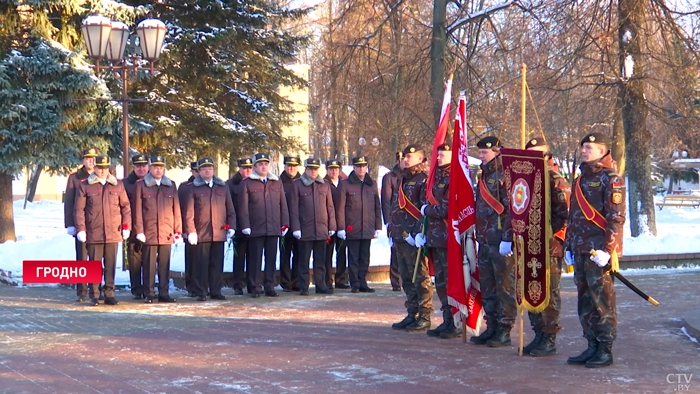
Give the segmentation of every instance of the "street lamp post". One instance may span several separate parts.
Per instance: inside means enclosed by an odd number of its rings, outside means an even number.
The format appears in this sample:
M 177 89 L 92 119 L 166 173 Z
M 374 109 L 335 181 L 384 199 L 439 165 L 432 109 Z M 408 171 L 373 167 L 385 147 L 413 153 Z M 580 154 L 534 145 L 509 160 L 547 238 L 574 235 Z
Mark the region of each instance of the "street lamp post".
M 154 64 L 158 59 L 162 51 L 164 39 L 167 29 L 162 21 L 155 19 L 146 19 L 137 24 L 136 31 L 142 56 L 132 56 L 128 58 L 123 55 L 129 38 L 129 27 L 124 23 L 110 20 L 104 16 L 94 15 L 86 18 L 83 22 L 81 28 L 86 44 L 88 53 L 95 63 L 94 68 L 98 77 L 101 69 L 108 69 L 120 75 L 122 87 L 121 97 L 117 99 L 76 99 L 77 101 L 122 102 L 122 117 L 123 151 L 122 163 L 124 170 L 124 178 L 129 174 L 129 142 L 128 109 L 129 104 L 133 102 L 152 103 L 171 103 L 166 101 L 154 101 L 128 97 L 128 75 L 131 71 L 134 75 L 139 71 L 149 71 L 152 77 L 155 73 Z M 148 61 L 149 67 L 139 67 L 140 58 Z M 111 62 L 111 66 L 101 66 L 100 62 L 104 59 Z

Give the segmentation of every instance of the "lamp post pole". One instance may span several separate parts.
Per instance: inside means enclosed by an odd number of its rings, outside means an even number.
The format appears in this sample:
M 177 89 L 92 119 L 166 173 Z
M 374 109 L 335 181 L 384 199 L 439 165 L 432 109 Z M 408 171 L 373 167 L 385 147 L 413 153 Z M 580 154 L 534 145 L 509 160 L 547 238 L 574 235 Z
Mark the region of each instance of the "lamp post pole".
M 95 60 L 94 68 L 98 78 L 101 69 L 107 69 L 119 74 L 122 87 L 120 99 L 75 99 L 76 101 L 111 102 L 122 102 L 122 122 L 123 150 L 122 163 L 124 170 L 124 178 L 129 174 L 129 104 L 133 102 L 168 104 L 173 104 L 167 101 L 155 101 L 128 97 L 128 80 L 130 71 L 135 74 L 139 71 L 149 71 L 152 77 L 155 73 L 154 62 L 158 60 L 162 50 L 164 38 L 167 29 L 164 23 L 156 19 L 146 19 L 139 23 L 136 29 L 142 54 L 141 58 L 133 55 L 131 65 L 124 54 L 129 35 L 129 29 L 126 24 L 116 21 L 111 21 L 107 18 L 95 15 L 87 17 L 83 22 L 81 29 L 86 42 L 89 56 Z M 142 59 L 148 61 L 150 67 L 139 67 L 137 62 Z M 99 64 L 102 59 L 107 59 L 113 64 L 105 67 Z

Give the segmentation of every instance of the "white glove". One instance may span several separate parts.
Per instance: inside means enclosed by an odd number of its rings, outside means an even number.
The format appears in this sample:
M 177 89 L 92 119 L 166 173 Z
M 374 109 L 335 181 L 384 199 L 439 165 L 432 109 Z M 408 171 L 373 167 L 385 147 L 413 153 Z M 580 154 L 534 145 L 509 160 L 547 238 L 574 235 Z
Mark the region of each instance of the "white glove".
M 251 234 L 251 230 L 250 228 L 246 228 L 242 230 L 242 233 L 245 235 L 249 235 Z
M 328 237 L 332 237 L 335 233 L 335 231 L 329 231 L 328 233 Z
M 428 205 L 426 204 L 422 206 L 420 210 L 421 213 L 424 217 L 425 215 L 425 211 Z
M 405 238 L 405 240 L 408 244 L 412 246 L 416 246 L 416 243 L 414 238 L 409 234 L 407 238 Z
M 392 247 L 394 246 L 393 238 L 391 237 L 389 237 L 388 240 L 389 246 Z
M 427 237 L 425 236 L 421 233 L 420 233 L 416 235 L 415 240 L 415 246 L 418 248 L 425 246 L 425 245 L 427 242 Z
M 68 235 L 73 236 L 77 235 L 76 234 L 76 228 L 73 226 L 68 226 L 66 230 Z
M 337 232 L 337 235 L 340 239 L 345 240 L 346 238 L 346 232 L 345 230 L 341 230 Z
M 144 243 L 146 242 L 146 239 L 145 234 L 141 233 L 139 234 L 137 234 L 136 239 L 141 242 Z
M 574 256 L 571 252 L 567 250 L 565 254 L 565 263 L 569 266 L 573 266 L 574 264 Z
M 293 232 L 293 237 L 297 239 L 300 239 L 301 237 L 301 231 L 298 230 Z
M 288 233 L 289 229 L 288 228 L 284 228 L 280 231 L 282 231 L 281 235 L 284 237 Z
M 130 234 L 130 230 L 129 229 L 125 229 L 123 230 L 122 231 L 123 239 L 125 239 L 125 240 L 129 238 Z
M 81 231 L 77 233 L 76 237 L 79 242 L 86 242 L 86 233 L 85 231 Z
M 501 241 L 501 242 L 499 246 L 499 252 L 502 256 L 507 257 L 511 256 L 512 254 L 512 242 Z
M 381 231 L 379 230 L 375 230 L 374 236 L 373 239 L 378 239 Z
M 197 245 L 198 239 L 197 233 L 190 233 L 188 236 L 188 243 L 193 246 L 196 245 Z
M 234 237 L 235 235 L 235 230 L 233 229 L 228 229 L 227 232 L 227 239 L 230 239 Z
M 590 258 L 595 262 L 598 267 L 604 267 L 608 264 L 611 257 L 610 254 L 604 251 L 600 250 L 596 250 L 595 255 L 591 255 Z

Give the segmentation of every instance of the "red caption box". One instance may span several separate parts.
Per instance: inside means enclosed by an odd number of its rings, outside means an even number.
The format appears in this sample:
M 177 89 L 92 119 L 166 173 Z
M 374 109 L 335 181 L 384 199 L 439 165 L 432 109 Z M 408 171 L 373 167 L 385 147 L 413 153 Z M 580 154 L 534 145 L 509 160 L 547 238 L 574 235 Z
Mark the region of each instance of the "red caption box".
M 60 260 L 52 261 L 23 261 L 23 283 L 102 283 L 102 261 L 82 261 Z

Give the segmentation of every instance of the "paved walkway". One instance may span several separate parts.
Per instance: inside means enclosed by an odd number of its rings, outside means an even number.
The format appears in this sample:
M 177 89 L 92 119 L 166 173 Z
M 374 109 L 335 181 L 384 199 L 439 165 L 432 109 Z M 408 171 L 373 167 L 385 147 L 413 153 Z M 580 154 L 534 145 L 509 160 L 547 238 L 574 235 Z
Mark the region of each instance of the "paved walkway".
M 93 308 L 73 303 L 73 291 L 54 287 L 21 288 L 0 286 L 0 393 L 329 393 L 668 393 L 679 391 L 678 384 L 687 384 L 683 391 L 700 393 L 700 345 L 685 335 L 682 326 L 684 313 L 700 303 L 699 272 L 683 272 L 675 274 L 632 276 L 632 281 L 659 301 L 661 305 L 655 308 L 618 283 L 619 338 L 614 347 L 615 365 L 598 371 L 566 365 L 566 358 L 581 351 L 585 345 L 576 315 L 575 292 L 572 277 L 564 278 L 562 332 L 558 339 L 559 354 L 545 359 L 517 356 L 515 348 L 492 349 L 463 343 L 459 340 L 443 340 L 392 330 L 390 324 L 403 318 L 403 296 L 380 284 L 376 294 L 354 294 L 342 290 L 330 296 L 301 297 L 285 293 L 278 299 L 232 296 L 232 290 L 225 291 L 228 301 L 199 303 L 182 297 L 177 304 L 144 304 L 131 300 L 128 292 L 117 293 L 120 305 Z M 440 324 L 439 313 L 433 314 L 433 324 Z M 526 327 L 526 341 L 533 335 Z M 519 332 L 513 331 L 514 344 Z

